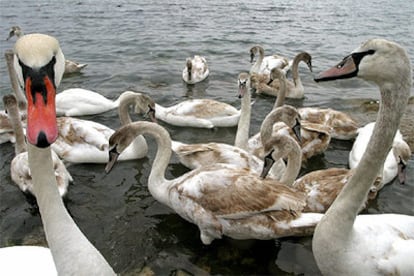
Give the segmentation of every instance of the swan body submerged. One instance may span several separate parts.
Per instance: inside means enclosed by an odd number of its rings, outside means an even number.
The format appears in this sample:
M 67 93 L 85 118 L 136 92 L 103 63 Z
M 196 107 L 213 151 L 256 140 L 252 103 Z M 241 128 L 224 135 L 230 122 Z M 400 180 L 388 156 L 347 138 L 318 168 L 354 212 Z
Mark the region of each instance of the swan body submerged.
M 115 101 L 113 101 L 96 92 L 90 90 L 79 88 L 70 88 L 72 89 L 67 89 L 61 92 L 56 95 L 56 112 L 58 116 L 77 116 L 92 115 L 101 113 L 117 108 L 121 99 L 119 98 Z
M 205 244 L 209 244 L 215 239 L 220 238 L 224 235 L 237 239 L 271 239 L 284 236 L 307 235 L 311 234 L 314 226 L 319 220 L 322 214 L 300 213 L 304 206 L 303 194 L 297 193 L 285 185 L 273 180 L 262 179 L 256 174 L 247 169 L 241 169 L 229 164 L 216 163 L 209 166 L 203 166 L 172 180 L 165 179 L 165 171 L 171 156 L 171 140 L 167 131 L 157 124 L 146 122 L 135 122 L 119 129 L 111 136 L 110 141 L 112 159 L 107 165 L 106 169 L 108 173 L 116 161 L 116 157 L 137 134 L 150 134 L 155 138 L 158 148 L 148 181 L 148 187 L 153 197 L 163 204 L 167 205 L 185 219 L 199 226 L 201 240 Z
M 311 72 L 312 71 L 311 56 L 306 52 L 301 52 L 295 56 L 293 61 L 291 70 L 292 72 L 293 81 L 289 80 L 286 80 L 286 88 L 285 97 L 290 98 L 304 98 L 304 88 L 299 75 L 299 71 L 298 67 L 300 61 L 304 61 L 307 65 Z M 256 93 L 261 93 L 273 96 L 279 96 L 281 88 L 280 80 L 276 78 L 273 78 L 271 74 L 269 80 L 260 76 L 253 76 L 252 83 L 252 87 L 256 89 Z
M 58 138 L 52 145 L 53 150 L 63 159 L 67 162 L 74 163 L 104 163 L 108 162 L 108 143 L 109 137 L 113 134 L 114 130 L 102 124 L 92 121 L 69 117 L 58 117 L 57 121 L 59 132 Z M 147 96 L 140 93 L 129 91 L 124 91 L 119 98 L 118 112 L 120 117 L 121 124 L 127 124 L 132 122 L 128 112 L 128 107 L 133 104 L 134 112 L 144 114 L 150 112 L 150 109 L 155 109 L 155 103 Z M 134 141 L 123 153 L 119 158 L 122 160 L 127 160 L 143 158 L 147 153 L 148 147 L 146 141 L 143 136 L 138 136 Z
M 204 80 L 208 77 L 209 73 L 209 69 L 205 57 L 197 55 L 196 55 L 192 58 L 187 58 L 186 61 L 186 65 L 183 70 L 182 73 L 182 77 L 185 82 L 189 84 L 194 84 L 200 82 Z
M 258 57 L 252 66 L 250 70 L 250 75 L 256 74 L 260 74 L 269 75 L 273 68 L 285 69 L 287 71 L 289 66 L 289 62 L 287 58 L 277 55 L 265 56 L 263 46 L 257 45 L 250 48 L 250 62 L 253 63 L 254 59 L 257 54 L 259 55 Z
M 155 105 L 155 114 L 156 118 L 172 125 L 179 126 L 202 128 L 227 127 L 237 126 L 241 111 L 229 104 L 210 99 L 190 99 L 168 107 L 165 107 L 158 104 Z

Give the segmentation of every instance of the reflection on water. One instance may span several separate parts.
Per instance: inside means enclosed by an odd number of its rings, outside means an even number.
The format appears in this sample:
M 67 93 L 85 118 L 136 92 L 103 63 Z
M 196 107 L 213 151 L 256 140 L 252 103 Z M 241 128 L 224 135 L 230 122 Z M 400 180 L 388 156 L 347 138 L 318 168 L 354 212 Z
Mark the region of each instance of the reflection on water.
M 315 73 L 333 65 L 368 37 L 381 36 L 403 44 L 414 61 L 413 9 L 410 1 L 380 1 L 374 4 L 351 1 L 263 1 L 256 3 L 245 1 L 198 1 L 174 3 L 135 2 L 127 0 L 121 2 L 86 0 L 75 2 L 26 1 L 0 2 L 1 32 L 0 47 L 3 52 L 14 45 L 12 41 L 5 41 L 10 26 L 19 25 L 27 32 L 46 32 L 58 37 L 67 58 L 89 64 L 82 74 L 71 75 L 63 79 L 60 89 L 79 87 L 94 90 L 114 100 L 125 90 L 142 91 L 152 96 L 157 103 L 168 106 L 189 98 L 212 98 L 240 107 L 240 101 L 237 97 L 237 74 L 250 69 L 249 48 L 257 43 L 263 45 L 267 54 L 278 53 L 291 58 L 300 50 L 311 53 Z M 152 198 L 147 188 L 147 180 L 156 149 L 154 141 L 149 138 L 150 152 L 146 159 L 118 163 L 110 174 L 104 174 L 104 164 L 73 165 L 68 168 L 74 179 L 65 202 L 70 213 L 85 234 L 105 256 L 116 271 L 124 275 L 135 275 L 143 269 L 159 275 L 186 273 L 197 275 L 209 274 L 227 274 L 319 275 L 312 255 L 310 238 L 287 238 L 274 241 L 237 241 L 226 238 L 214 241 L 209 247 L 201 244 L 198 229 Z M 10 144 L 1 144 L 0 149 L 0 247 L 18 244 L 46 244 L 38 211 L 32 198 L 24 196 L 12 183 L 10 177 L 10 163 L 15 151 Z M 348 112 L 362 124 L 375 120 L 379 95 L 376 87 L 357 80 L 317 84 L 305 66 L 299 65 L 300 73 L 305 90 L 305 100 L 286 100 L 290 105 L 329 107 Z M 406 186 L 394 183 L 385 187 L 367 209 L 367 213 L 401 213 L 414 215 L 414 158 L 409 161 Z M 180 128 L 161 123 L 175 140 L 192 143 L 212 141 L 233 143 L 237 128 L 199 129 Z M 351 142 L 333 140 L 326 153 L 311 159 L 301 174 L 317 169 L 332 167 L 347 167 Z M 205 82 L 195 85 L 186 85 L 180 77 L 186 58 L 195 54 L 206 55 L 211 74 Z M 274 97 L 253 95 L 251 134 L 258 132 L 263 119 L 273 106 Z M 119 126 L 118 116 L 114 110 L 100 115 L 83 117 L 115 128 Z M 188 171 L 174 155 L 166 172 L 167 179 L 177 177 Z M 413 129 L 414 103 L 412 99 L 401 126 L 403 134 L 408 135 Z M 0 92 L 3 96 L 11 91 L 4 60 L 0 64 Z

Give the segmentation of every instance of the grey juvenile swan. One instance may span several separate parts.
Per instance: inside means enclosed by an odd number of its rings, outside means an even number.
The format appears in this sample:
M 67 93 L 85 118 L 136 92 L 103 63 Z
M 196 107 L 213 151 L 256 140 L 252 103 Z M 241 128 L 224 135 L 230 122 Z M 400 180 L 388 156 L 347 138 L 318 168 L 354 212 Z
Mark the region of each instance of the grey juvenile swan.
M 380 107 L 373 133 L 364 155 L 351 178 L 315 229 L 312 246 L 314 255 L 318 266 L 323 275 L 414 275 L 414 216 L 397 214 L 357 215 L 358 211 L 365 200 L 372 184 L 383 164 L 393 141 L 394 136 L 399 126 L 401 117 L 406 107 L 412 84 L 412 71 L 409 58 L 405 50 L 398 44 L 382 39 L 372 39 L 365 42 L 334 67 L 321 73 L 315 80 L 322 81 L 356 77 L 376 83 L 380 87 L 381 100 Z

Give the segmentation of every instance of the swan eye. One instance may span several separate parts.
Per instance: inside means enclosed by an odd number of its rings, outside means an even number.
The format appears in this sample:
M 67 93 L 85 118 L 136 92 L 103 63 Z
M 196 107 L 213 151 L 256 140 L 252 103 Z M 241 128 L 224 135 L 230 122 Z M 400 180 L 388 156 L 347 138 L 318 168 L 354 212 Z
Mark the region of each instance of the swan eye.
M 351 56 L 353 59 L 355 64 L 358 65 L 362 59 L 364 57 L 368 55 L 373 55 L 375 52 L 375 50 L 371 50 L 373 49 L 365 51 L 364 52 L 360 52 L 352 53 Z

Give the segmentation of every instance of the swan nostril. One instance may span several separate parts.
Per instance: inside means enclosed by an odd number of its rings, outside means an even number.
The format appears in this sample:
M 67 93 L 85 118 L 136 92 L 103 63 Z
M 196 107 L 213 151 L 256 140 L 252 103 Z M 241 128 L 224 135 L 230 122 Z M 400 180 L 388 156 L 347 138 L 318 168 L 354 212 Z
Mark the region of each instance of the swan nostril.
M 36 146 L 40 148 L 45 148 L 49 146 L 50 144 L 47 139 L 46 134 L 42 131 L 41 131 L 38 136 L 38 137 L 37 141 Z

